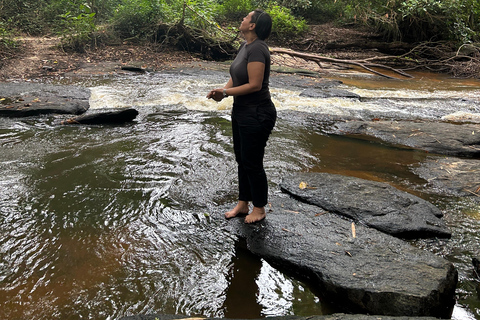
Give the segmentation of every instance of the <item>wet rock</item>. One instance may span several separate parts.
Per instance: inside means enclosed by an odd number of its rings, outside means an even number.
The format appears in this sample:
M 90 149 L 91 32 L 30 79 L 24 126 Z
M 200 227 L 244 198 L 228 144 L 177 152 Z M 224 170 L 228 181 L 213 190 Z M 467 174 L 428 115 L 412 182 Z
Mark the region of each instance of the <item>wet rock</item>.
M 378 316 L 365 315 L 359 314 L 341 314 L 339 313 L 330 315 L 301 317 L 302 316 L 288 316 L 268 317 L 268 319 L 273 320 L 380 320 L 379 318 Z M 192 317 L 181 315 L 171 315 L 153 314 L 148 315 L 144 315 L 126 316 L 119 319 L 120 320 L 172 320 L 176 319 L 178 320 L 182 319 L 187 320 L 197 320 L 201 319 L 206 320 L 212 319 L 220 320 L 226 318 L 204 318 Z M 430 317 L 396 317 L 382 316 L 381 320 L 431 320 L 436 320 L 436 318 Z M 264 319 L 265 318 L 260 318 L 257 320 Z
M 301 97 L 320 98 L 340 97 L 347 98 L 360 98 L 360 96 L 354 93 L 345 90 L 333 88 L 323 89 L 321 90 L 319 89 L 310 88 L 305 90 L 300 94 Z
M 472 257 L 472 262 L 474 269 L 474 271 L 477 277 L 480 278 L 480 259 L 479 259 L 475 257 L 473 259 Z
M 383 232 L 396 236 L 406 238 L 447 237 L 452 235 L 441 218 L 443 214 L 440 210 L 430 203 L 413 195 L 399 190 L 387 184 L 358 178 L 326 173 L 299 173 L 285 178 L 280 185 L 281 189 L 298 199 L 307 203 L 315 205 L 327 211 L 347 217 Z M 300 188 L 301 182 L 305 185 Z
M 377 121 L 373 122 L 357 121 L 348 121 L 350 122 L 337 123 L 335 133 L 340 134 L 356 134 L 372 136 L 393 144 L 397 144 L 441 154 L 479 158 L 480 156 L 480 124 L 456 124 L 441 122 L 424 122 L 402 121 Z
M 134 72 L 141 73 L 145 73 L 146 71 L 147 70 L 141 67 L 135 66 L 123 66 L 122 65 L 121 70 Z
M 420 177 L 426 180 L 431 192 L 441 195 L 463 197 L 472 197 L 472 199 L 480 201 L 480 160 L 474 159 L 465 159 L 450 157 L 429 157 L 417 167 L 413 167 L 412 171 Z
M 139 113 L 136 109 L 129 108 L 125 109 L 105 112 L 88 114 L 62 121 L 62 124 L 119 124 L 133 121 Z
M 74 86 L 60 86 L 31 83 L 0 83 L 0 116 L 9 117 L 20 117 L 35 116 L 47 114 L 73 114 L 78 115 L 86 112 L 89 108 L 89 104 L 90 90 Z
M 338 80 L 334 80 L 323 78 L 314 78 L 316 79 L 308 78 L 304 78 L 293 76 L 273 74 L 270 78 L 270 85 L 273 87 L 277 87 L 294 90 L 311 88 L 323 90 L 324 89 L 334 88 L 343 83 Z
M 313 287 L 323 298 L 339 308 L 342 312 L 397 316 L 428 316 L 449 318 L 453 309 L 455 292 L 458 275 L 453 265 L 446 260 L 430 252 L 419 249 L 400 239 L 359 224 L 355 225 L 349 220 L 332 213 L 325 213 L 321 208 L 297 201 L 285 195 L 271 198 L 272 207 L 265 220 L 253 225 L 245 224 L 241 217 L 233 218 L 225 223 L 225 228 L 237 236 L 245 240 L 248 249 L 277 268 L 292 276 L 303 280 Z

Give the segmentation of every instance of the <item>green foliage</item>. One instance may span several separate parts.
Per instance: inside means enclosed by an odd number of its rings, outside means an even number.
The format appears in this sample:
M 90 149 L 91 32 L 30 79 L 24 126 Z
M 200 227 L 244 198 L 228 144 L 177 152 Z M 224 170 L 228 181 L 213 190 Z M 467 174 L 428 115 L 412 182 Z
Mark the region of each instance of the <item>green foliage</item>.
M 382 32 L 387 40 L 421 41 L 428 40 L 452 40 L 464 43 L 480 41 L 480 0 L 474 0 L 23 0 L 22 0 L 0 0 L 0 16 L 1 28 L 34 35 L 52 32 L 62 33 L 70 42 L 86 43 L 98 25 L 105 26 L 105 30 L 114 30 L 122 38 L 152 39 L 161 24 L 173 25 L 182 22 L 185 26 L 203 30 L 214 37 L 218 35 L 218 20 L 224 25 L 237 27 L 242 18 L 251 11 L 257 8 L 265 8 L 273 18 L 273 33 L 280 37 L 288 37 L 303 32 L 307 29 L 306 20 L 312 23 L 322 23 L 331 21 L 364 23 Z
M 64 24 L 64 28 L 62 34 L 62 46 L 66 49 L 70 49 L 74 51 L 83 52 L 90 41 L 93 33 L 96 29 L 94 18 L 95 14 L 89 7 L 83 4 L 79 6 L 80 13 L 76 15 L 70 12 L 60 15 Z
M 148 0 L 132 0 L 130 1 L 122 1 L 117 7 L 114 15 L 111 20 L 114 30 L 118 32 L 119 36 L 123 38 L 137 37 L 141 37 L 151 33 L 154 30 L 155 20 L 153 7 L 155 4 Z
M 266 10 L 272 18 L 272 33 L 279 37 L 285 37 L 294 36 L 306 32 L 308 28 L 306 21 L 302 18 L 297 18 L 293 16 L 290 9 L 276 5 L 275 5 L 270 8 Z
M 210 0 L 187 0 L 186 3 L 186 9 L 184 18 L 183 22 L 189 26 L 194 28 L 203 29 L 215 24 L 218 8 L 220 7 L 216 1 Z
M 240 21 L 244 17 L 250 12 L 256 8 L 254 3 L 250 0 L 226 0 L 220 2 L 219 9 L 219 14 L 224 20 L 235 21 Z
M 13 39 L 11 31 L 7 30 L 2 22 L 0 20 L 0 52 L 9 50 L 13 49 L 17 47 L 17 42 Z
M 310 6 L 302 8 L 296 11 L 296 13 L 315 23 L 324 23 L 341 19 L 343 18 L 345 9 L 348 5 L 348 0 L 346 5 L 340 1 L 330 0 L 312 0 Z
M 386 1 L 372 0 L 358 0 L 350 1 L 342 0 L 348 3 L 345 8 L 345 13 L 350 17 L 366 23 L 375 27 L 384 34 L 386 39 L 393 40 L 416 41 L 439 40 L 452 40 L 464 43 L 479 40 L 480 24 L 480 2 L 476 0 L 393 0 Z
M 15 29 L 22 32 L 34 35 L 36 34 L 40 34 L 45 31 L 45 24 L 42 20 L 41 9 L 46 4 L 45 0 L 4 0 L 0 2 L 0 21 L 3 21 L 5 25 L 8 29 Z

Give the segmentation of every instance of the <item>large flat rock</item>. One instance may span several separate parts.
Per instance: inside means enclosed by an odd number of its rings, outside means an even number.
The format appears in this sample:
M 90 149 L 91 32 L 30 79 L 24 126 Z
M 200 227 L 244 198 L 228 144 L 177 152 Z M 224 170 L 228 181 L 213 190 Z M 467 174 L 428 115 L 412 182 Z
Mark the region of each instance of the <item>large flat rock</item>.
M 7 117 L 19 117 L 36 116 L 48 114 L 71 114 L 78 115 L 86 112 L 89 108 L 89 104 L 90 90 L 75 86 L 52 85 L 35 83 L 0 83 L 0 116 Z
M 451 233 L 441 218 L 443 214 L 439 209 L 432 204 L 420 198 L 397 189 L 385 183 L 378 182 L 328 173 L 298 173 L 284 178 L 280 186 L 282 190 L 307 203 L 315 205 L 327 211 L 347 217 L 383 232 L 396 236 L 406 238 L 450 237 Z
M 480 157 L 480 124 L 456 124 L 444 122 L 408 121 L 350 121 L 337 123 L 334 132 L 338 134 L 355 134 L 373 136 L 389 143 L 402 145 L 435 153 L 457 156 L 472 157 L 476 158 Z
M 271 198 L 272 208 L 264 221 L 251 225 L 245 224 L 243 218 L 237 217 L 226 222 L 225 228 L 239 237 L 245 239 L 248 249 L 253 253 L 263 258 L 275 267 L 295 277 L 302 279 L 318 289 L 322 297 L 340 308 L 342 312 L 397 316 L 428 316 L 449 318 L 453 309 L 455 291 L 457 280 L 457 272 L 450 262 L 430 252 L 419 249 L 400 239 L 362 225 L 356 224 L 333 213 L 326 213 L 318 207 L 296 201 L 286 196 Z

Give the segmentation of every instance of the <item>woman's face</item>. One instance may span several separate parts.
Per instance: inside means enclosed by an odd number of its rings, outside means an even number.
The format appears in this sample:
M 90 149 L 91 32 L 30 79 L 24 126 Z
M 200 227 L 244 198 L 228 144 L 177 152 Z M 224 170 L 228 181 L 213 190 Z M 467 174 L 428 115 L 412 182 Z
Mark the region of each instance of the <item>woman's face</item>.
M 254 11 L 253 11 L 248 14 L 248 15 L 244 17 L 241 23 L 239 30 L 242 31 L 242 32 L 251 30 L 250 28 L 252 24 L 251 21 L 252 17 L 254 13 Z

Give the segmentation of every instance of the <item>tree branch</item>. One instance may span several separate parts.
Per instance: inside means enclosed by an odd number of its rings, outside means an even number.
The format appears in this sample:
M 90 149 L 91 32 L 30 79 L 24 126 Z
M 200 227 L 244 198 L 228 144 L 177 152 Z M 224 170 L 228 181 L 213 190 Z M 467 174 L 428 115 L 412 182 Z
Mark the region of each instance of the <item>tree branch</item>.
M 413 76 L 400 70 L 381 64 L 371 63 L 373 58 L 368 59 L 356 60 L 350 60 L 331 58 L 323 56 L 312 54 L 297 52 L 296 51 L 278 48 L 270 48 L 271 53 L 276 54 L 285 54 L 289 55 L 293 57 L 298 57 L 307 60 L 316 62 L 318 65 L 320 61 L 323 61 L 333 63 L 347 64 L 354 65 L 358 66 L 370 72 L 378 75 L 384 77 L 391 79 L 397 79 L 397 78 L 375 70 L 371 68 L 379 68 L 391 71 L 404 77 L 413 78 Z

